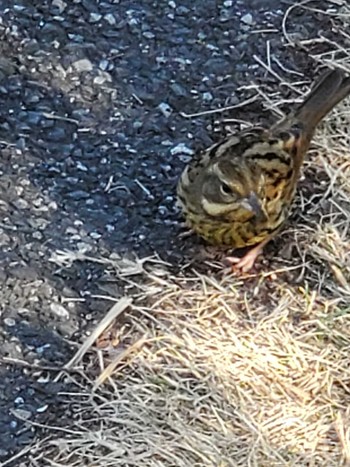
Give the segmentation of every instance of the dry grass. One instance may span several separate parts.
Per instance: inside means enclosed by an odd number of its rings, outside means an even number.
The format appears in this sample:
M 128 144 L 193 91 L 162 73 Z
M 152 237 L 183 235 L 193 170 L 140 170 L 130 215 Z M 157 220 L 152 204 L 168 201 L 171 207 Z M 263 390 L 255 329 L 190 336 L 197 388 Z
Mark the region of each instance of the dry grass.
M 66 434 L 51 426 L 59 434 L 31 454 L 45 466 L 209 466 L 300 466 L 305 465 L 340 466 L 345 459 L 349 460 L 350 346 L 350 309 L 313 291 L 290 285 L 280 279 L 263 278 L 252 280 L 256 288 L 250 290 L 237 278 L 226 276 L 221 280 L 195 275 L 185 278 L 162 276 L 161 281 L 154 272 L 147 276 L 148 296 L 135 302 L 127 314 L 125 327 L 117 333 L 115 349 L 96 350 L 97 354 L 104 354 L 103 362 L 119 359 L 116 372 L 93 392 L 88 383 L 77 394 L 67 394 L 78 415 L 75 425 Z M 121 361 L 118 356 L 132 343 L 141 343 Z
M 114 345 L 103 349 L 96 345 L 90 352 L 84 378 L 65 376 L 68 381 L 75 380 L 80 390 L 66 395 L 75 411 L 75 421 L 69 429 L 46 427 L 50 437 L 31 448 L 29 459 L 32 466 L 76 467 L 143 466 L 147 467 L 192 466 L 350 466 L 350 153 L 350 101 L 336 109 L 318 132 L 311 156 L 305 166 L 305 175 L 298 201 L 298 217 L 282 235 L 286 248 L 281 248 L 279 257 L 274 257 L 272 270 L 243 279 L 214 272 L 203 276 L 189 269 L 174 277 L 165 264 L 141 262 L 133 264 L 101 258 L 109 272 L 137 289 L 131 305 L 125 312 L 122 325 L 118 319 L 114 324 Z M 313 56 L 316 61 L 330 61 L 350 70 L 350 39 L 341 25 L 350 21 L 350 7 L 344 7 L 335 20 L 343 46 L 329 42 L 329 52 Z M 266 105 L 278 108 L 283 102 L 280 93 L 268 97 Z M 60 264 L 87 258 L 68 254 L 60 257 Z M 91 366 L 99 369 L 100 378 L 91 381 Z M 301 90 L 290 75 L 290 85 Z

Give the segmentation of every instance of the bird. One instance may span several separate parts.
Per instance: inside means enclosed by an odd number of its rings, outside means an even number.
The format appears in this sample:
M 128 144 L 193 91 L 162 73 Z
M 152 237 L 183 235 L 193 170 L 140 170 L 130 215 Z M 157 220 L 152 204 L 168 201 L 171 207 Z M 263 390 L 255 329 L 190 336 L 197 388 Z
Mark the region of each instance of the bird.
M 234 270 L 245 273 L 251 270 L 266 244 L 278 234 L 289 215 L 299 179 L 302 165 L 317 126 L 333 108 L 350 94 L 350 78 L 340 68 L 325 71 L 314 84 L 305 99 L 283 118 L 271 125 L 260 125 L 232 134 L 205 150 L 196 154 L 182 172 L 177 185 L 177 199 L 189 227 L 209 244 L 226 247 L 233 250 L 245 247 L 252 247 L 240 258 L 231 255 L 226 258 Z

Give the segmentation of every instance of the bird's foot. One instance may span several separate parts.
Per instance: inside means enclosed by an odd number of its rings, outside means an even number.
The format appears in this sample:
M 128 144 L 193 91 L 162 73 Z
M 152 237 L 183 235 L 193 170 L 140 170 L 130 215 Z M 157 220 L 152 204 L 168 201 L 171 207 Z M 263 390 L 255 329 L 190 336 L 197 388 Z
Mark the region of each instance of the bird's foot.
M 224 259 L 231 265 L 234 272 L 241 272 L 245 273 L 250 271 L 253 267 L 257 258 L 262 252 L 264 244 L 259 244 L 258 246 L 254 247 L 245 254 L 242 258 L 234 257 L 229 256 Z

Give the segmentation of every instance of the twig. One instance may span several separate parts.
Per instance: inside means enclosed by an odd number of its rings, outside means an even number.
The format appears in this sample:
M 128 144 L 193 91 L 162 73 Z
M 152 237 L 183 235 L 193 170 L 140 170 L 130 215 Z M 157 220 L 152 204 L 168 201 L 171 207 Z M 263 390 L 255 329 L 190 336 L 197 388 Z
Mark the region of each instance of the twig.
M 64 370 L 70 369 L 80 361 L 88 350 L 102 333 L 111 323 L 114 320 L 119 316 L 132 304 L 132 300 L 129 298 L 123 297 L 115 304 L 114 304 L 107 314 L 97 326 L 91 334 L 72 358 L 68 363 L 64 365 Z
M 22 457 L 26 455 L 33 450 L 33 446 L 31 445 L 30 445 L 26 447 L 22 449 L 22 450 L 0 464 L 0 467 L 4 467 L 10 464 L 14 465 L 14 461 L 16 461 Z
M 304 93 L 286 81 L 277 74 L 269 65 L 264 63 L 257 55 L 253 55 L 253 58 L 263 67 L 272 75 L 276 78 L 282 83 L 286 86 L 293 91 L 298 93 L 299 95 L 303 95 Z
M 27 362 L 23 360 L 7 357 L 0 357 L 0 362 L 6 364 L 20 366 L 32 369 L 32 370 L 51 371 L 57 372 L 62 371 L 74 373 L 78 373 L 82 370 L 80 370 L 76 368 L 65 369 L 64 366 L 60 366 L 40 365 Z
M 80 122 L 78 120 L 67 117 L 61 116 L 55 114 L 44 112 L 42 114 L 45 118 L 50 119 L 64 121 L 66 121 L 70 123 L 75 123 L 73 124 L 79 125 Z
M 288 45 L 290 45 L 295 48 L 296 42 L 291 39 L 290 36 L 287 31 L 286 27 L 286 23 L 289 16 L 291 12 L 294 8 L 301 7 L 306 4 L 313 0 L 303 0 L 305 1 L 295 3 L 290 6 L 286 11 L 283 18 L 282 23 L 282 31 L 285 38 L 288 43 Z
M 131 345 L 115 357 L 113 361 L 107 366 L 97 379 L 93 387 L 94 392 L 104 383 L 106 379 L 110 377 L 119 363 L 126 357 L 134 351 L 142 347 L 145 342 L 146 342 L 147 338 L 145 335 L 144 337 L 140 339 Z
M 180 112 L 180 115 L 185 118 L 192 118 L 200 116 L 213 114 L 216 113 L 220 113 L 237 108 L 240 108 L 254 102 L 258 99 L 259 95 L 255 95 L 238 104 L 221 108 L 190 114 L 187 114 L 183 112 Z
M 42 424 L 31 420 L 27 418 L 23 417 L 16 412 L 16 410 L 12 410 L 10 409 L 11 414 L 13 415 L 18 419 L 32 426 L 45 429 L 45 430 L 49 430 L 61 432 L 73 435 L 73 434 L 76 435 L 80 433 L 85 433 L 85 431 L 81 431 L 81 432 L 70 430 L 62 427 L 49 425 Z M 3 467 L 3 465 L 0 466 Z
M 304 77 L 304 74 L 297 71 L 286 68 L 276 56 L 272 56 L 272 60 L 284 71 L 287 73 L 296 75 L 300 77 Z

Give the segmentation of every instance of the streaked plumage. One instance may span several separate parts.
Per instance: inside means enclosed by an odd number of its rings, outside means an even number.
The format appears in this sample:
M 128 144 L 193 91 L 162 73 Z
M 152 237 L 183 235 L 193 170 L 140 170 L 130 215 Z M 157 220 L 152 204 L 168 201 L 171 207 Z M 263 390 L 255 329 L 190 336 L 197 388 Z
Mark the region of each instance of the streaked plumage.
M 302 163 L 317 125 L 333 108 L 350 93 L 350 78 L 345 76 L 339 69 L 327 72 L 313 88 L 302 104 L 293 113 L 269 128 L 256 127 L 229 137 L 211 147 L 193 159 L 183 172 L 178 185 L 178 198 L 188 223 L 193 230 L 211 244 L 222 245 L 234 248 L 256 246 L 241 259 L 230 258 L 232 263 L 244 271 L 249 270 L 265 244 L 277 233 L 288 216 L 296 189 Z

